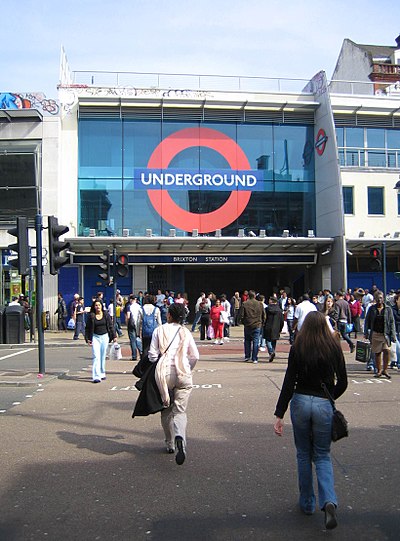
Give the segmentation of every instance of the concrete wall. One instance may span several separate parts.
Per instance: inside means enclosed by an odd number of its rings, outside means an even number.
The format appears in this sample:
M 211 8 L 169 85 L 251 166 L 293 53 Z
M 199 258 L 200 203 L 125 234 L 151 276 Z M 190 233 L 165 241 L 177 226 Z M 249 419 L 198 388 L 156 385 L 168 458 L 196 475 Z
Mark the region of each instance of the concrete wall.
M 358 238 L 360 231 L 365 231 L 365 237 L 371 238 L 376 237 L 381 237 L 386 233 L 400 231 L 400 216 L 398 215 L 397 200 L 397 191 L 394 187 L 399 177 L 398 172 L 392 172 L 372 170 L 368 171 L 353 171 L 345 170 L 341 173 L 343 186 L 353 187 L 354 215 L 345 215 L 345 233 L 347 238 Z M 367 187 L 384 187 L 384 215 L 369 215 L 368 210 Z
M 358 81 L 370 83 L 369 75 L 371 71 L 370 59 L 366 52 L 349 39 L 344 39 L 336 66 L 332 75 L 331 80 L 350 81 Z M 331 92 L 349 93 L 354 94 L 373 94 L 373 84 L 361 85 L 363 84 L 337 83 L 331 82 L 330 87 Z

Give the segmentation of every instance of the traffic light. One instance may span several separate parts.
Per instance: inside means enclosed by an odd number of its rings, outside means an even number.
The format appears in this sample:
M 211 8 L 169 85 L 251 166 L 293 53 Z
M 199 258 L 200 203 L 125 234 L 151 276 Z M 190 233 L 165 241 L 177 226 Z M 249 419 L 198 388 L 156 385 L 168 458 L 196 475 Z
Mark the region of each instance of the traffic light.
M 16 227 L 8 230 L 8 233 L 16 237 L 17 242 L 8 246 L 8 249 L 17 253 L 18 255 L 16 259 L 9 260 L 10 266 L 17 268 L 20 275 L 25 275 L 29 274 L 30 264 L 29 252 L 28 237 L 28 221 L 26 217 L 17 217 L 17 223 Z
M 372 247 L 370 250 L 370 260 L 369 265 L 371 270 L 376 271 L 381 271 L 382 267 L 381 255 L 381 251 L 380 249 L 376 247 Z
M 127 276 L 129 272 L 128 255 L 126 254 L 118 254 L 117 257 L 117 273 L 119 277 L 125 277 Z
M 102 255 L 99 256 L 99 258 L 102 262 L 103 263 L 99 265 L 103 272 L 98 274 L 98 275 L 102 280 L 108 284 L 112 281 L 111 270 L 110 255 L 110 251 L 108 250 L 104 250 Z
M 58 224 L 58 219 L 53 216 L 48 216 L 49 253 L 50 275 L 57 275 L 60 268 L 69 262 L 69 257 L 65 256 L 60 256 L 60 252 L 70 247 L 70 242 L 59 241 L 59 237 L 69 231 L 69 227 Z

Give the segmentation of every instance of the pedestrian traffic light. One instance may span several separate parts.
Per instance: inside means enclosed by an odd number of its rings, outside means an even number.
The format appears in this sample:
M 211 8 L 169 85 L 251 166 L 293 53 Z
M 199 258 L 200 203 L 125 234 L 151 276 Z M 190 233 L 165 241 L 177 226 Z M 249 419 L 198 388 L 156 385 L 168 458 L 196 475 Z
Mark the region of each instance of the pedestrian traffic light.
M 382 268 L 381 254 L 381 250 L 380 249 L 376 247 L 372 247 L 370 250 L 370 260 L 369 265 L 371 270 L 376 271 L 380 271 Z
M 58 224 L 58 219 L 53 216 L 48 216 L 49 253 L 50 275 L 57 275 L 60 268 L 69 262 L 69 257 L 60 255 L 60 252 L 70 247 L 70 242 L 59 241 L 59 237 L 69 231 L 69 227 L 64 225 Z
M 17 257 L 9 261 L 10 266 L 17 268 L 20 275 L 25 275 L 29 274 L 30 264 L 29 252 L 28 237 L 28 221 L 26 217 L 17 217 L 17 222 L 16 227 L 8 230 L 8 233 L 16 237 L 17 242 L 8 246 L 8 249 L 17 253 Z
M 108 250 L 104 250 L 102 255 L 99 256 L 99 259 L 103 262 L 99 265 L 100 269 L 104 272 L 98 274 L 98 275 L 102 280 L 108 284 L 112 281 L 111 270 L 110 255 L 110 251 Z
M 128 275 L 129 271 L 128 255 L 126 254 L 118 254 L 117 257 L 117 273 L 119 277 L 125 277 Z

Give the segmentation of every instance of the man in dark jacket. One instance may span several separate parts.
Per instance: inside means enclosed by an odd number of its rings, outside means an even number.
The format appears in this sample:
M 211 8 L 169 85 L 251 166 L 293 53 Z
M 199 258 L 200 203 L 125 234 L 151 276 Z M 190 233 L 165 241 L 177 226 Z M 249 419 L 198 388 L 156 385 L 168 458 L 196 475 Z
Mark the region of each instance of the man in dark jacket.
M 378 378 L 384 375 L 387 379 L 391 378 L 387 371 L 390 357 L 390 352 L 391 342 L 396 343 L 396 332 L 392 308 L 384 303 L 384 292 L 377 290 L 374 296 L 376 303 L 370 306 L 367 312 L 364 324 L 364 334 L 365 338 L 370 340 L 372 353 L 375 353 L 375 360 L 377 372 L 374 376 Z M 383 358 L 383 371 L 382 368 L 382 356 Z
M 269 303 L 265 310 L 266 316 L 264 327 L 264 335 L 269 355 L 269 362 L 273 361 L 275 357 L 275 351 L 277 340 L 278 340 L 284 324 L 284 318 L 282 309 L 280 307 L 276 298 L 270 295 L 269 299 Z
M 249 299 L 243 302 L 240 308 L 239 321 L 243 323 L 244 327 L 244 344 L 245 362 L 251 361 L 255 364 L 258 363 L 258 355 L 260 331 L 264 324 L 265 318 L 265 311 L 262 303 L 254 298 L 256 295 L 254 290 L 248 291 Z

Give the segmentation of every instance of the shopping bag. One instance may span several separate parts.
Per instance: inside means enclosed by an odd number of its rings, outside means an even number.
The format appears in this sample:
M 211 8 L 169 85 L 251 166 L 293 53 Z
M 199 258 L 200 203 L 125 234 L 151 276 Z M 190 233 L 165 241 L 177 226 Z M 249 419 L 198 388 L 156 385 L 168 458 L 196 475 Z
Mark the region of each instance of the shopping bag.
M 119 360 L 122 358 L 122 354 L 121 347 L 118 343 L 114 343 L 111 345 L 110 356 L 110 360 Z
M 213 339 L 214 337 L 214 331 L 212 325 L 209 325 L 207 329 L 207 338 L 209 339 Z
M 357 341 L 356 344 L 356 353 L 355 360 L 361 362 L 368 362 L 371 352 L 371 348 L 370 343 L 361 341 Z
M 67 324 L 67 328 L 70 330 L 74 330 L 75 328 L 75 321 L 71 318 L 70 318 Z
M 353 323 L 347 323 L 346 326 L 346 333 L 348 334 L 352 332 L 354 328 Z

